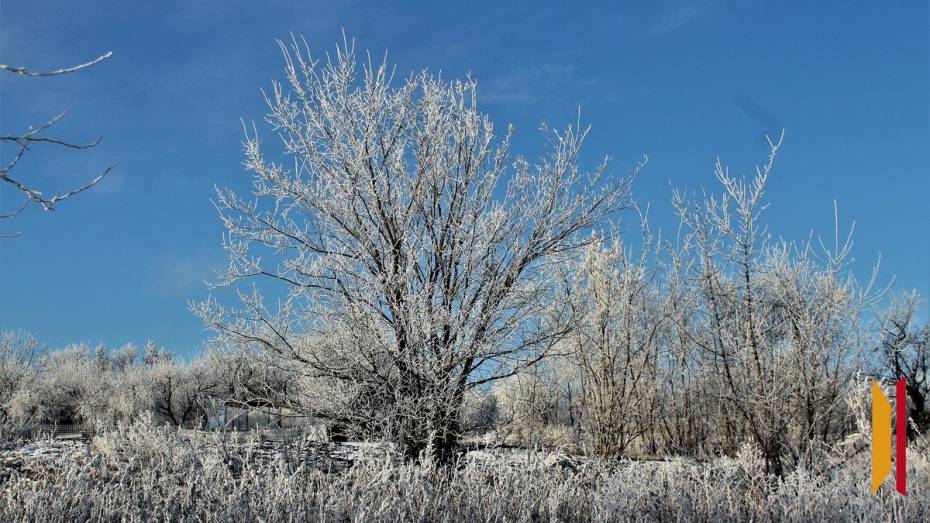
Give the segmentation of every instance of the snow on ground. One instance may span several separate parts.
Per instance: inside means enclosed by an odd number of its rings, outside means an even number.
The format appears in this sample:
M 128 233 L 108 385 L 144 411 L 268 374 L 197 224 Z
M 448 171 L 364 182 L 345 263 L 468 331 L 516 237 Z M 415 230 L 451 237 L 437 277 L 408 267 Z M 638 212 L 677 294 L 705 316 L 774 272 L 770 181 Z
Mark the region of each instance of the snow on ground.
M 240 442 L 217 443 L 203 458 L 207 460 L 220 458 L 235 469 L 245 462 L 260 465 L 269 465 L 275 462 L 283 462 L 295 467 L 302 465 L 307 468 L 330 472 L 339 472 L 351 466 L 361 452 L 379 452 L 379 444 L 362 442 L 328 443 L 307 440 L 299 442 L 257 441 L 244 440 Z M 68 461 L 84 464 L 90 461 L 96 453 L 91 443 L 83 441 L 46 439 L 0 449 L 0 483 L 20 475 L 32 476 L 59 467 Z M 211 443 L 207 441 L 208 449 Z
M 86 462 L 91 456 L 89 444 L 79 441 L 56 440 L 43 440 L 0 451 L 0 481 L 6 480 L 13 476 L 31 472 L 36 472 L 59 465 L 66 461 Z

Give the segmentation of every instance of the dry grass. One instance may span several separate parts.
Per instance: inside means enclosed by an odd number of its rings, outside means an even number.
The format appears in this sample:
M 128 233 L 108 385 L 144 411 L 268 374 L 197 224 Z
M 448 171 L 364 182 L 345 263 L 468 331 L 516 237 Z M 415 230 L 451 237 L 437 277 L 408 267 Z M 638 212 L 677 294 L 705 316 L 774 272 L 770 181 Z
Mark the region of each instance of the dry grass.
M 375 447 L 358 453 L 353 468 L 334 474 L 299 466 L 283 455 L 263 464 L 248 460 L 243 454 L 215 444 L 186 442 L 173 430 L 148 428 L 140 424 L 94 438 L 86 460 L 65 459 L 11 478 L 0 485 L 0 521 L 256 521 L 775 521 L 925 521 L 930 519 L 930 464 L 925 450 L 912 452 L 909 461 L 910 493 L 904 498 L 887 489 L 875 498 L 868 494 L 868 454 L 862 454 L 828 474 L 814 475 L 799 470 L 779 479 L 764 474 L 761 456 L 748 449 L 735 459 L 720 459 L 706 466 L 683 461 L 602 463 L 595 461 L 568 462 L 543 453 L 475 453 L 454 471 L 439 470 L 427 463 L 405 464 Z

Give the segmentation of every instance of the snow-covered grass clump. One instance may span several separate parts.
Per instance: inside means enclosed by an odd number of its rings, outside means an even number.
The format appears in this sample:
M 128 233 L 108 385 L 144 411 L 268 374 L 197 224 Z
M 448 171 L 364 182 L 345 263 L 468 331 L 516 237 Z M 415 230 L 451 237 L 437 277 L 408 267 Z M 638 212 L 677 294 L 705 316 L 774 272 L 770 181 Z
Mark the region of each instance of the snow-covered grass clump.
M 407 463 L 382 445 L 310 446 L 298 453 L 291 449 L 263 449 L 258 446 L 188 441 L 176 431 L 137 424 L 98 436 L 83 448 L 73 444 L 53 452 L 34 446 L 15 455 L 19 468 L 0 480 L 0 521 L 170 520 L 175 521 L 769 521 L 851 521 L 874 520 L 925 521 L 930 517 L 930 462 L 925 448 L 914 448 L 909 456 L 909 493 L 905 498 L 887 489 L 874 498 L 869 494 L 869 458 L 865 451 L 827 473 L 813 474 L 798 469 L 779 479 L 764 472 L 764 458 L 750 447 L 736 457 L 701 464 L 685 460 L 647 462 L 621 461 L 612 463 L 542 452 L 485 451 L 469 453 L 451 470 L 427 462 Z M 352 461 L 350 466 L 325 469 L 302 457 L 325 451 Z

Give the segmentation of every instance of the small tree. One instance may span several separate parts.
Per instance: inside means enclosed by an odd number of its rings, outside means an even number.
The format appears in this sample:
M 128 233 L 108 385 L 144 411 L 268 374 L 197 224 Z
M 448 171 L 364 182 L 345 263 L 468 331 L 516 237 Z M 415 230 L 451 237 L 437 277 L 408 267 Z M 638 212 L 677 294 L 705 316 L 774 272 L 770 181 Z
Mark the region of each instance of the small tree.
M 898 297 L 880 317 L 881 338 L 877 348 L 877 373 L 891 383 L 903 377 L 906 381 L 907 396 L 909 400 L 910 436 L 915 431 L 925 435 L 930 427 L 930 325 L 917 326 L 914 317 L 918 309 L 919 299 L 916 293 Z
M 705 399 L 717 405 L 727 449 L 733 453 L 746 435 L 760 446 L 770 472 L 781 474 L 785 465 L 814 460 L 812 452 L 817 442 L 831 443 L 840 435 L 846 416 L 842 395 L 852 376 L 863 346 L 860 325 L 862 310 L 882 294 L 873 290 L 875 277 L 864 287 L 845 271 L 852 241 L 837 242 L 833 250 L 824 248 L 821 256 L 816 256 L 810 242 L 798 245 L 783 242 L 771 243 L 759 216 L 766 207 L 763 197 L 780 143 L 771 141 L 770 157 L 751 180 L 731 176 L 718 159 L 715 173 L 724 190 L 722 197 L 708 196 L 701 206 L 689 203 L 677 192 L 674 200 L 688 233 L 686 243 L 696 259 L 690 279 L 697 293 L 688 302 L 691 310 L 676 317 L 689 323 L 678 328 L 699 351 L 702 371 L 710 378 L 701 385 Z
M 642 225 L 645 232 L 644 243 L 638 255 L 622 242 L 618 232 L 612 238 L 591 245 L 577 273 L 578 287 L 573 304 L 578 320 L 571 338 L 572 355 L 570 361 L 579 371 L 581 388 L 582 424 L 595 452 L 602 457 L 618 456 L 635 440 L 652 428 L 652 414 L 656 401 L 659 355 L 659 343 L 669 313 L 657 279 L 657 266 L 650 263 L 652 240 L 647 231 L 644 218 Z
M 72 344 L 62 349 L 50 353 L 42 365 L 41 381 L 38 385 L 34 408 L 43 421 L 50 424 L 76 424 L 90 422 L 96 418 L 98 409 L 101 408 L 100 402 L 108 385 L 104 372 L 93 365 L 93 357 L 91 349 L 86 344 Z
M 337 418 L 350 415 L 396 443 L 412 458 L 429 446 L 440 460 L 451 456 L 466 391 L 512 374 L 541 360 L 568 329 L 564 312 L 551 307 L 555 284 L 554 265 L 588 240 L 580 234 L 627 205 L 630 179 L 608 175 L 605 162 L 586 175 L 578 165 L 578 155 L 587 130 L 574 125 L 562 133 L 552 131 L 549 154 L 534 163 L 520 157 L 510 161 L 509 132 L 498 142 L 489 118 L 480 112 L 474 80 L 447 82 L 423 72 L 394 87 L 388 64 L 367 62 L 359 73 L 353 47 L 347 44 L 322 66 L 294 41 L 288 48 L 281 43 L 289 92 L 276 82 L 267 100 L 271 112 L 267 119 L 293 162 L 291 169 L 267 160 L 256 132 L 245 139 L 246 166 L 253 174 L 254 200 L 243 199 L 231 190 L 219 190 L 217 204 L 226 228 L 230 265 L 219 283 L 227 285 L 258 278 L 284 284 L 288 294 L 276 312 L 267 308 L 257 287 L 242 297 L 242 309 L 228 312 L 213 300 L 194 307 L 207 323 L 228 341 L 257 345 L 278 366 L 292 369 L 306 380 L 337 386 L 366 409 L 320 412 Z M 315 334 L 321 345 L 305 343 Z
M 573 414 L 572 398 L 566 392 L 566 387 L 574 381 L 563 372 L 574 370 L 568 366 L 560 364 L 560 359 L 549 358 L 546 363 L 525 370 L 513 376 L 495 382 L 490 392 L 495 401 L 497 413 L 496 420 L 497 435 L 506 443 L 531 447 L 544 446 L 553 447 L 574 443 L 575 425 L 572 418 Z
M 204 407 L 208 395 L 217 391 L 218 383 L 212 370 L 207 368 L 202 360 L 198 359 L 187 364 L 171 359 L 161 359 L 144 368 L 144 379 L 151 395 L 151 409 L 161 420 L 178 427 L 195 427 L 197 422 L 203 419 L 206 414 Z
M 24 413 L 18 407 L 17 402 L 22 400 L 22 395 L 28 395 L 34 388 L 40 376 L 38 366 L 45 352 L 45 348 L 41 346 L 35 338 L 25 333 L 12 331 L 1 331 L 0 336 L 0 430 L 11 428 L 11 422 L 16 418 L 22 418 Z

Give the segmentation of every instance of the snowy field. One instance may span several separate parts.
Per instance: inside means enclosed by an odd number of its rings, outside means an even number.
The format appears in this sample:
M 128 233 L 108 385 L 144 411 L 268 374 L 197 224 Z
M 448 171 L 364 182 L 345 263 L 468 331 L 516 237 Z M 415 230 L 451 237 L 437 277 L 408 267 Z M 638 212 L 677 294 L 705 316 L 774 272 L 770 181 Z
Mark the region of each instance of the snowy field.
M 926 492 L 930 474 L 926 451 L 913 452 L 909 463 L 910 491 L 906 497 L 885 492 L 874 498 L 868 492 L 868 455 L 863 452 L 825 473 L 811 474 L 799 469 L 779 479 L 765 473 L 762 456 L 748 449 L 735 458 L 703 463 L 682 460 L 643 462 L 624 460 L 612 464 L 553 452 L 495 449 L 468 452 L 451 471 L 427 463 L 406 463 L 383 445 L 353 443 L 339 444 L 229 443 L 187 440 L 174 430 L 135 425 L 95 437 L 91 442 L 48 440 L 5 449 L 0 454 L 0 518 L 4 521 L 164 520 L 181 521 L 633 521 L 923 521 L 930 517 L 930 498 Z

